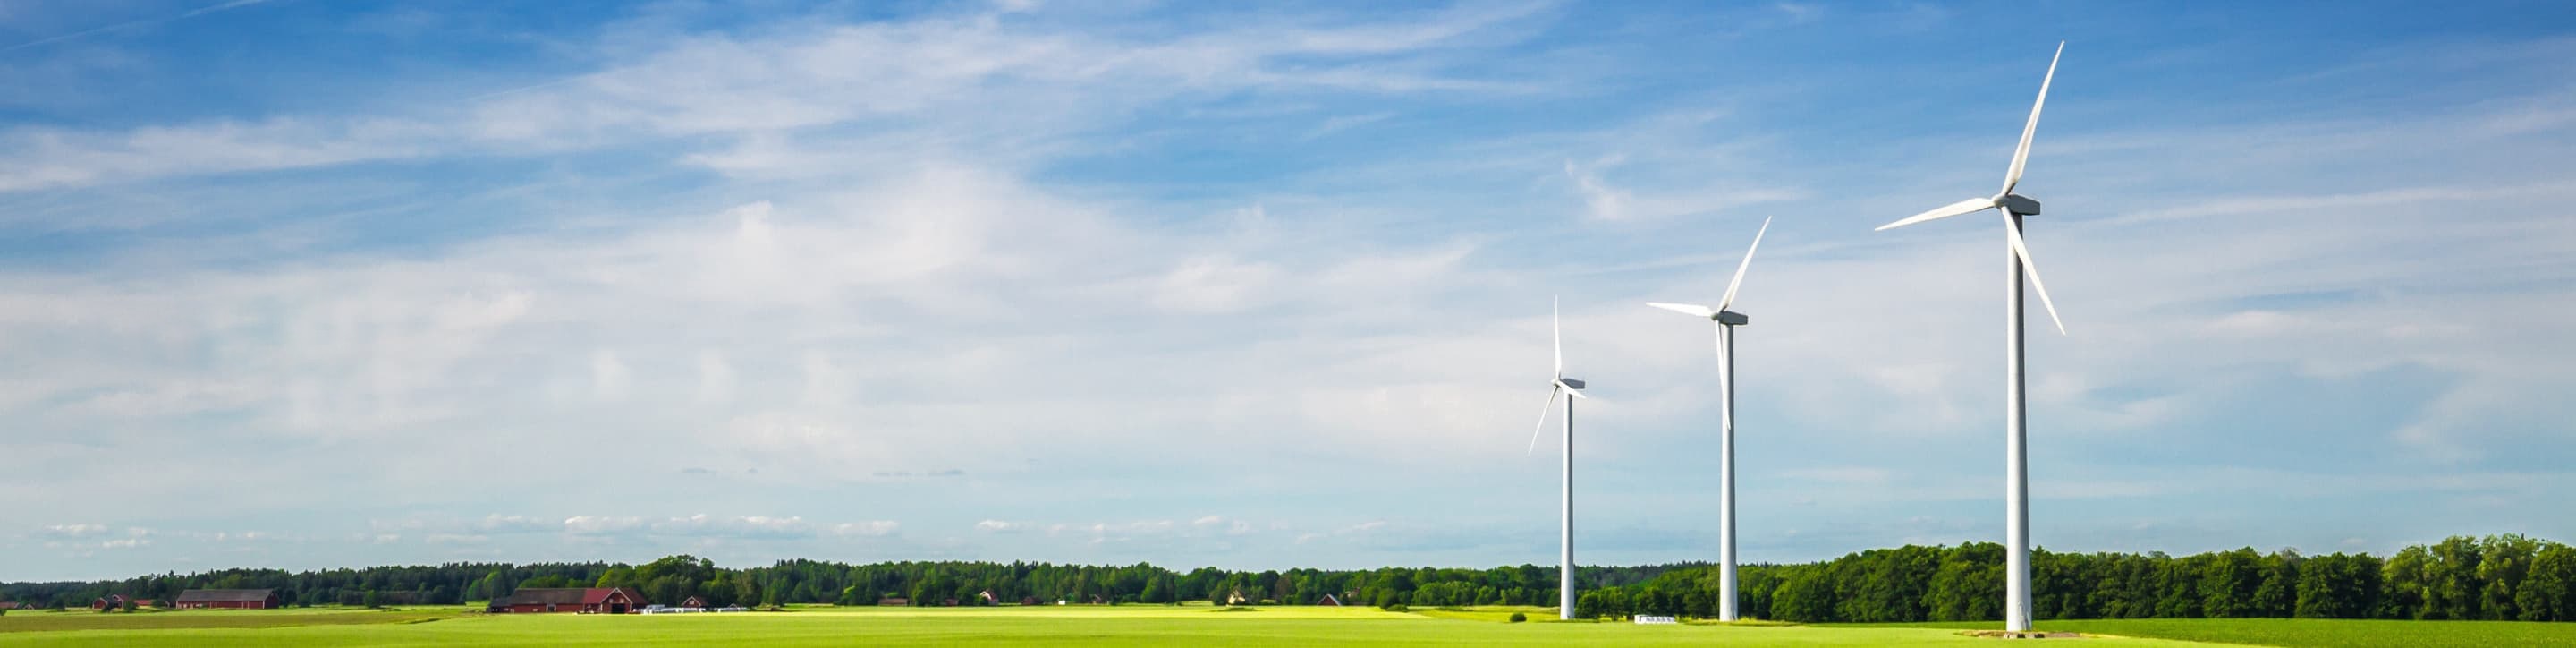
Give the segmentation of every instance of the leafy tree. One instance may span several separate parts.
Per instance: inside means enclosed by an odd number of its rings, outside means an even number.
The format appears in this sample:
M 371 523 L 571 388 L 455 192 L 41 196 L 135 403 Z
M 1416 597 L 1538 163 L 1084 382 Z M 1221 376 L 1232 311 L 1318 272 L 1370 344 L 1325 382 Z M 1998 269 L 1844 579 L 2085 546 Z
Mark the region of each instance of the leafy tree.
M 2486 538 L 2481 544 L 2480 559 L 2476 569 L 2477 580 L 2481 583 L 2479 602 L 2482 618 L 2492 620 L 2515 620 L 2521 618 L 2517 593 L 2528 577 L 2531 565 L 2541 547 L 2538 542 L 2520 535 L 2507 534 Z
M 2465 537 L 2450 537 L 2430 547 L 2431 560 L 2426 563 L 2427 605 L 2440 613 L 2437 618 L 2466 620 L 2481 618 L 2478 607 L 2481 596 L 2477 574 L 2482 555 L 2482 548 L 2476 539 Z
M 2576 621 L 2576 548 L 2556 543 L 2544 543 L 2534 554 L 2526 578 L 2515 592 L 2515 605 L 2520 621 Z

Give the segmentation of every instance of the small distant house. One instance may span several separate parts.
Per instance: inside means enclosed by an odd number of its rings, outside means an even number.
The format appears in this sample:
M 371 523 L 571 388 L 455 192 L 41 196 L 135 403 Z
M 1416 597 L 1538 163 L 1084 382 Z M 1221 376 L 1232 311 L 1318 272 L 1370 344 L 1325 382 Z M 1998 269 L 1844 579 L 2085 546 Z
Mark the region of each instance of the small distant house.
M 124 595 L 112 594 L 94 599 L 90 607 L 95 610 L 122 608 L 127 599 Z
M 27 607 L 16 601 L 0 601 L 0 610 L 13 610 L 24 609 Z
M 175 607 L 182 609 L 268 609 L 282 607 L 274 589 L 192 589 L 183 591 L 176 600 Z
M 639 592 L 631 588 L 618 587 L 614 588 L 522 588 L 503 599 L 494 601 L 486 610 L 499 613 L 562 613 L 625 614 L 639 612 L 648 604 Z
M 880 606 L 909 606 L 911 603 L 908 598 L 898 597 L 886 597 L 880 599 L 877 604 Z
M 1335 595 L 1326 593 L 1321 598 L 1314 602 L 1314 605 L 1321 606 L 1342 606 L 1341 602 Z
M 687 597 L 678 607 L 687 608 L 704 608 L 708 606 L 702 597 L 694 595 Z

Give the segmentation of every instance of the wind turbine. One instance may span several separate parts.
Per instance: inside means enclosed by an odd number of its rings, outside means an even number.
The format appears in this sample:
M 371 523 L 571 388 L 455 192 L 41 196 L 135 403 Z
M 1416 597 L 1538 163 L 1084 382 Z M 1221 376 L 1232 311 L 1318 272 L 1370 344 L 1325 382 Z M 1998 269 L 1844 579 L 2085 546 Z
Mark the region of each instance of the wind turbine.
M 1734 456 L 1735 441 L 1732 337 L 1735 327 L 1747 324 L 1750 320 L 1743 314 L 1727 310 L 1736 296 L 1745 273 L 1771 220 L 1767 217 L 1715 309 L 1701 305 L 1649 302 L 1650 306 L 1710 320 L 1715 334 L 1721 396 L 1721 511 L 1720 563 L 1721 601 L 1718 620 L 1730 622 L 1738 620 L 1738 592 L 1736 574 L 1735 478 L 1736 474 Z
M 1589 399 L 1581 392 L 1585 387 L 1585 381 L 1564 376 L 1561 328 L 1556 306 L 1552 305 L 1551 315 L 1554 350 L 1554 376 L 1551 382 L 1551 390 L 1531 439 L 1528 452 L 1533 454 L 1539 433 L 1543 431 L 1560 393 L 1565 396 L 1560 550 L 1560 619 L 1573 619 L 1575 611 L 1575 565 L 1573 557 L 1573 498 L 1572 489 L 1573 407 L 1575 399 Z
M 1914 215 L 1876 228 L 1882 230 L 1991 209 L 2002 212 L 2008 255 L 2007 341 L 2006 348 L 2007 380 L 2007 570 L 2006 631 L 2029 632 L 2032 612 L 2031 572 L 2029 560 L 2024 353 L 2023 276 L 2027 277 L 2062 336 L 2066 331 L 2041 281 L 2021 233 L 2022 217 L 2041 214 L 2040 202 L 2012 193 L 2022 176 L 2049 85 L 2063 47 L 2061 42 L 2042 84 L 1999 193 L 1989 198 L 1972 198 Z

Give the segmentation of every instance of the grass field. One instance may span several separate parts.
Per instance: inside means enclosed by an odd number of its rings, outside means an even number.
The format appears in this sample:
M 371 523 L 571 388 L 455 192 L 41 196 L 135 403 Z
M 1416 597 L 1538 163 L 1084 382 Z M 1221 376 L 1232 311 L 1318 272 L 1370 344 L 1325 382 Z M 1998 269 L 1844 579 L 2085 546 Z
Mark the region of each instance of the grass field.
M 403 645 L 708 645 L 712 644 L 813 645 L 1279 646 L 1546 645 L 1655 646 L 1710 645 L 1823 646 L 1903 646 L 1990 645 L 1993 640 L 1960 636 L 1958 629 L 1990 629 L 1996 624 L 1880 625 L 1645 625 L 1554 621 L 1548 608 L 1481 607 L 1460 611 L 1385 612 L 1368 608 L 1275 607 L 1233 612 L 1206 607 L 1122 606 L 1118 607 L 947 608 L 804 608 L 778 613 L 595 616 L 583 615 L 484 615 L 453 608 L 386 611 L 344 610 L 200 611 L 104 615 L 86 612 L 18 613 L 0 617 L 0 646 Z M 2155 620 L 2047 623 L 2042 628 L 2122 636 L 2081 640 L 2082 647 L 2209 646 L 2198 641 L 2295 646 L 2576 645 L 2576 624 L 2266 620 Z M 1529 615 L 1531 623 L 1505 623 L 1514 610 Z
M 2299 647 L 2373 647 L 2576 646 L 2576 623 L 2552 623 L 2488 621 L 2408 621 L 2293 619 L 2141 619 L 2047 621 L 2037 624 L 2040 630 L 2172 639 L 2219 643 Z M 1827 626 L 1838 628 L 1922 627 L 1953 629 L 1990 629 L 1998 626 L 1994 623 L 1945 623 L 1937 624 L 1860 624 Z

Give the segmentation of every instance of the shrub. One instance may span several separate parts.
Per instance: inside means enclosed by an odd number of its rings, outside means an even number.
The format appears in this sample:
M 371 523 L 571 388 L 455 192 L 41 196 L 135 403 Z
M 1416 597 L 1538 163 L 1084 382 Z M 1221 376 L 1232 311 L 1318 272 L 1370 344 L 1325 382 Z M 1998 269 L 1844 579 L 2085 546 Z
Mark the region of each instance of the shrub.
M 1393 603 L 1382 607 L 1383 610 L 1394 612 L 1409 612 L 1409 605 L 1401 603 Z
M 1513 612 L 1508 619 L 1510 623 L 1521 623 L 1527 621 L 1527 617 L 1524 613 L 1518 612 Z

